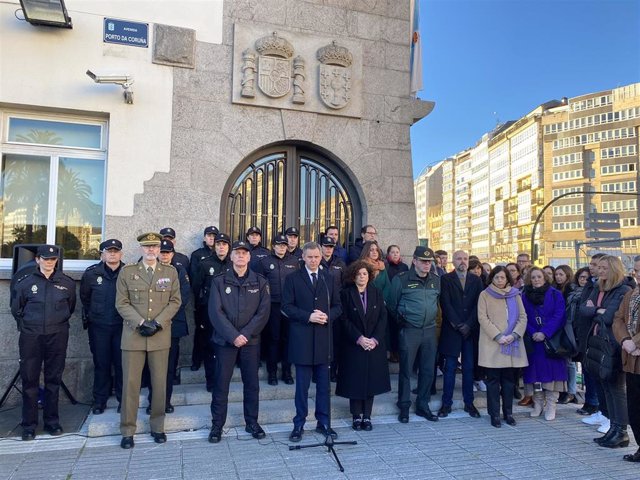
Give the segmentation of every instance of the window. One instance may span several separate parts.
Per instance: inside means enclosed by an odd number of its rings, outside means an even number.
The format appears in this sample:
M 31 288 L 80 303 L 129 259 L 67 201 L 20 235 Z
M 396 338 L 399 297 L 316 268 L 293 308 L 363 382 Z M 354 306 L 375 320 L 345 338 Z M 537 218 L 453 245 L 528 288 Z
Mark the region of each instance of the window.
M 636 170 L 636 164 L 617 164 L 615 165 L 606 165 L 601 167 L 601 175 L 611 175 L 623 173 L 632 172 Z
M 0 177 L 0 205 L 1 266 L 9 266 L 13 253 L 13 246 L 22 243 L 48 243 L 63 246 L 65 260 L 94 260 L 99 258 L 99 245 L 102 240 L 104 217 L 106 146 L 106 122 L 63 117 L 34 116 L 12 112 L 2 112 L 1 123 L 6 126 L 2 130 Z
M 318 239 L 320 234 L 329 225 L 339 226 L 341 243 L 354 242 L 355 234 L 359 235 L 361 212 L 357 195 L 349 179 L 333 161 L 312 151 L 292 145 L 284 145 L 265 149 L 244 160 L 236 177 L 232 175 L 223 198 L 221 218 L 225 218 L 226 223 L 223 227 L 234 239 L 243 238 L 247 229 L 255 225 L 262 229 L 264 241 L 294 225 L 300 229 L 300 243 Z

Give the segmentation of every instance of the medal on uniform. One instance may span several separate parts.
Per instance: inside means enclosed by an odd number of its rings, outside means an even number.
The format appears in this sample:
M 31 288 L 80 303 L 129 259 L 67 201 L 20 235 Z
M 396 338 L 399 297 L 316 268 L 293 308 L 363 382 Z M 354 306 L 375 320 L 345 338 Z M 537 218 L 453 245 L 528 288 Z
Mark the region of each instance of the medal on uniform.
M 35 285 L 32 285 L 31 289 L 32 293 L 36 294 L 38 290 L 38 289 L 37 285 L 33 284 Z
M 100 276 L 98 276 L 96 280 L 97 284 L 100 285 L 103 283 L 103 278 Z
M 230 294 L 231 293 L 231 289 L 230 287 L 226 287 L 225 292 L 226 294 Z

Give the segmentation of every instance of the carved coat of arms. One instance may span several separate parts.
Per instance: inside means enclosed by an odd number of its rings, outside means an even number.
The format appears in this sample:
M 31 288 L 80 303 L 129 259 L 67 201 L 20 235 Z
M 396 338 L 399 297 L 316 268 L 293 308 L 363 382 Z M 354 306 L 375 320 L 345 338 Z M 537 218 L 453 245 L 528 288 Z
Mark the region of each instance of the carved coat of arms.
M 258 85 L 260 89 L 265 95 L 275 98 L 281 97 L 287 94 L 291 90 L 292 64 L 293 47 L 286 39 L 279 37 L 275 31 L 271 36 L 263 37 L 256 41 L 255 46 L 259 55 L 258 60 Z
M 319 84 L 320 96 L 324 104 L 330 108 L 335 109 L 340 109 L 346 106 L 349 102 L 351 98 L 351 67 L 353 60 L 352 55 L 346 47 L 338 46 L 334 40 L 331 44 L 326 46 L 318 50 L 317 55 L 318 60 L 321 62 L 319 72 Z

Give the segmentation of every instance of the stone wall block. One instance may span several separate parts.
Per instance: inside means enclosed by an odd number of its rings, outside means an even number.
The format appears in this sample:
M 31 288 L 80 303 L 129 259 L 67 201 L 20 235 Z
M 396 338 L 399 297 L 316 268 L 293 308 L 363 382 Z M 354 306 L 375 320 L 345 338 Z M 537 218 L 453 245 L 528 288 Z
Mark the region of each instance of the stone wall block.
M 285 25 L 286 22 L 287 4 L 284 0 L 236 0 L 229 2 L 224 2 L 224 15 L 235 20 L 241 20 L 259 23 L 270 23 L 276 25 Z
M 220 109 L 221 125 L 220 133 L 226 137 L 244 156 L 255 150 L 273 142 L 284 140 L 284 132 L 280 112 L 275 109 L 268 109 L 245 106 L 234 105 L 226 107 Z M 236 159 L 236 163 L 242 159 Z
M 388 1 L 394 2 L 399 1 L 406 1 L 404 0 L 305 0 L 314 3 L 320 3 L 328 5 L 342 7 L 352 11 L 366 12 L 366 13 L 378 15 L 385 15 L 388 9 L 387 5 Z
M 368 120 L 376 120 L 380 121 L 385 119 L 385 97 L 381 95 L 368 94 L 364 96 L 364 100 L 363 104 L 364 108 L 363 113 L 363 119 Z
M 409 96 L 410 77 L 408 72 L 371 67 L 364 66 L 363 69 L 363 85 L 364 93 L 369 93 L 396 96 L 398 97 Z
M 413 111 L 414 111 L 412 99 L 405 97 L 398 97 L 384 96 L 384 119 L 386 122 L 410 125 L 413 123 Z
M 362 41 L 363 47 L 363 66 L 382 68 L 385 68 L 385 42 L 381 40 L 368 40 Z
M 191 69 L 195 67 L 195 57 L 196 31 L 192 29 L 166 25 L 156 23 L 154 26 L 154 40 L 152 58 L 153 63 Z
M 363 185 L 363 189 L 373 193 L 367 199 L 367 205 L 371 206 L 376 205 L 384 204 L 389 202 L 393 194 L 393 181 L 392 177 L 383 174 L 382 176 L 375 177 Z
M 410 203 L 415 201 L 414 190 L 413 177 L 395 176 L 392 178 L 393 182 L 393 194 L 390 199 L 394 202 Z
M 408 20 L 404 20 L 393 18 L 385 18 L 382 30 L 382 38 L 387 41 L 395 44 L 408 45 L 411 39 L 411 27 Z
M 378 15 L 373 15 L 368 13 L 356 12 L 353 17 L 354 18 L 354 22 L 351 28 L 350 35 L 363 39 L 377 41 L 383 39 L 383 29 L 385 25 L 385 17 Z
M 190 71 L 184 70 L 176 70 L 174 76 L 174 91 L 182 96 L 202 100 L 211 101 L 215 100 L 221 102 L 228 103 L 230 99 L 231 85 L 231 78 L 229 74 L 195 70 Z
M 287 15 L 286 16 L 286 25 L 293 29 L 297 29 L 308 30 L 326 35 L 331 34 L 346 36 L 348 35 L 348 15 L 346 9 L 334 6 L 320 5 L 315 5 L 297 0 L 286 0 Z
M 410 148 L 409 127 L 407 126 L 390 123 L 379 122 L 370 122 L 370 143 L 371 147 L 383 149 L 404 150 L 409 150 Z
M 232 61 L 232 47 L 225 45 L 218 45 L 200 42 L 197 42 L 196 47 L 196 63 L 198 71 L 210 71 L 218 73 L 223 73 L 227 74 L 231 69 Z
M 389 0 L 386 14 L 390 17 L 406 20 L 410 20 L 410 0 Z
M 402 45 L 390 43 L 385 43 L 385 67 L 392 70 L 398 70 L 408 72 L 410 71 L 410 47 L 407 45 Z
M 217 130 L 220 126 L 219 114 L 218 113 L 220 102 L 210 101 L 188 97 L 180 95 L 175 95 L 173 103 L 173 128 L 180 128 L 194 130 Z
M 288 140 L 306 140 L 312 137 L 314 132 L 318 115 L 314 113 L 299 112 L 288 110 L 281 110 L 281 114 L 284 131 L 284 138 Z

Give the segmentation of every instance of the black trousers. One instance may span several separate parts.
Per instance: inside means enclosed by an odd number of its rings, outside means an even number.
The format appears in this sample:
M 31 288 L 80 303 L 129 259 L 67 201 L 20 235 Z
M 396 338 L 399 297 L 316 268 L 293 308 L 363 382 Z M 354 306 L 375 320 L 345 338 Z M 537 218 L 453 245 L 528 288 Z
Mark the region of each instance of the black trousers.
M 259 408 L 259 392 L 258 369 L 260 353 L 260 344 L 256 345 L 249 345 L 239 348 L 232 346 L 216 346 L 216 369 L 211 402 L 212 425 L 222 428 L 226 422 L 228 402 L 229 387 L 236 361 L 239 357 L 240 362 L 241 376 L 243 384 L 243 402 L 245 423 L 249 425 L 257 423 Z
M 629 424 L 636 440 L 636 443 L 640 445 L 640 375 L 638 374 L 626 373 L 626 389 Z
M 502 409 L 503 415 L 512 415 L 513 408 L 514 390 L 515 386 L 514 379 L 517 378 L 517 369 L 513 368 L 485 368 L 486 376 L 485 382 L 487 387 L 487 408 L 489 416 L 493 418 L 500 416 L 500 401 L 502 398 Z
M 280 361 L 282 365 L 282 373 L 283 377 L 291 374 L 291 366 L 288 360 L 288 353 L 289 323 L 288 319 L 281 314 L 281 303 L 275 301 L 271 306 L 270 314 L 266 329 L 267 331 L 267 369 L 269 374 L 273 375 L 277 374 L 277 363 Z
M 168 406 L 172 397 L 173 387 L 173 381 L 175 376 L 179 354 L 179 349 L 180 337 L 171 337 L 171 344 L 169 352 L 166 385 L 166 401 L 165 405 Z M 148 385 L 148 396 L 149 406 L 152 402 L 153 391 L 152 384 L 150 380 L 150 373 L 147 359 L 143 372 L 143 384 Z
M 44 363 L 44 393 L 43 420 L 45 425 L 54 425 L 59 423 L 58 405 L 59 397 L 59 391 L 65 366 L 66 354 L 69 333 L 67 328 L 60 332 L 44 335 L 21 333 L 19 337 L 20 369 L 23 390 L 22 423 L 23 428 L 35 429 L 38 423 L 38 394 L 40 374 Z
M 371 416 L 374 397 L 370 397 L 364 400 L 360 399 L 349 399 L 350 411 L 353 417 L 357 417 L 361 415 L 366 418 L 370 418 Z
M 196 307 L 194 314 L 195 325 L 194 340 L 194 344 L 192 352 L 192 364 L 198 366 L 202 363 L 204 365 L 207 390 L 213 388 L 215 369 L 215 358 L 214 349 L 211 343 L 211 339 L 213 332 L 213 328 L 209 320 L 208 313 L 208 305 L 202 305 Z
M 121 348 L 122 324 L 118 325 L 104 325 L 89 323 L 88 332 L 90 349 L 93 357 L 94 368 L 93 401 L 95 405 L 106 405 L 108 399 L 111 393 L 112 385 L 112 366 L 114 371 L 113 385 L 118 403 L 121 403 L 122 393 L 122 355 Z

